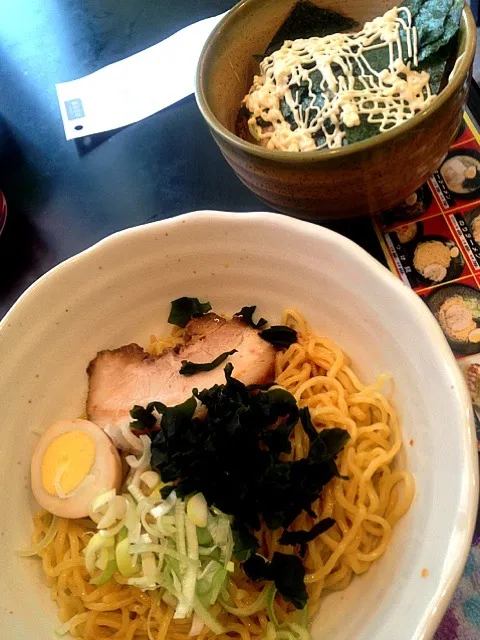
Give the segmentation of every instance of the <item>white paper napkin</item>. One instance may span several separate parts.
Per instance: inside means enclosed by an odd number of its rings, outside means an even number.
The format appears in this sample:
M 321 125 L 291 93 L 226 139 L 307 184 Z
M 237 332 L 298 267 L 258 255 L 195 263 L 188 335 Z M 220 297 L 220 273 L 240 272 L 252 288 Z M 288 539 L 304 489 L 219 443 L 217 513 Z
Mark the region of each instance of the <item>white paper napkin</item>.
M 213 29 L 226 13 L 190 25 L 150 48 L 103 68 L 87 76 L 68 82 L 56 84 L 56 89 L 66 137 L 68 140 L 110 130 L 136 122 L 155 113 L 193 93 L 196 68 L 202 47 Z

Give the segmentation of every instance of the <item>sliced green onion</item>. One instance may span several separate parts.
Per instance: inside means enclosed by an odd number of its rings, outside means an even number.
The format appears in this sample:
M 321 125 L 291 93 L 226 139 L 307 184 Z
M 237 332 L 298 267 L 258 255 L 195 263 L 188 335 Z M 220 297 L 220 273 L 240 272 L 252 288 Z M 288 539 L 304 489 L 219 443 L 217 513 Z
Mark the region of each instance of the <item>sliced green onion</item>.
M 267 624 L 265 640 L 276 640 L 277 637 L 275 625 L 271 622 Z
M 137 482 L 133 482 L 131 473 L 127 493 L 119 496 L 113 491 L 105 492 L 94 501 L 91 508 L 96 518 L 98 531 L 90 540 L 85 550 L 85 564 L 92 578 L 91 584 L 105 584 L 117 570 L 130 584 L 145 590 L 158 590 L 159 598 L 166 593 L 166 597 L 175 610 L 175 618 L 184 619 L 194 614 L 197 629 L 205 625 L 210 629 L 222 632 L 222 626 L 209 611 L 208 607 L 216 602 L 227 581 L 228 571 L 233 571 L 235 566 L 231 559 L 233 548 L 233 539 L 230 518 L 217 509 L 209 509 L 203 495 L 197 493 L 189 501 L 179 500 L 173 491 L 165 501 L 159 495 L 146 497 Z M 158 474 L 146 469 L 139 471 L 143 464 L 140 458 L 129 459 L 130 467 L 139 473 L 138 478 L 148 487 L 158 484 Z
M 225 582 L 227 576 L 227 572 L 224 567 L 220 566 L 217 571 L 212 581 L 210 599 L 210 604 L 213 605 L 216 601 Z
M 141 523 L 143 527 L 151 536 L 160 537 L 165 536 L 164 532 L 160 530 L 158 526 L 158 522 L 154 524 L 147 521 L 148 511 L 144 510 L 140 517 Z
M 104 547 L 98 552 L 97 559 L 95 563 L 95 566 L 102 571 L 105 569 L 107 565 L 110 558 L 109 550 L 111 550 Z
M 307 629 L 296 623 L 292 622 L 289 622 L 284 625 L 296 635 L 296 639 L 301 640 L 310 640 L 310 634 Z
M 196 560 L 189 559 L 186 555 L 178 553 L 177 551 L 169 547 L 165 550 L 165 554 L 182 563 L 186 566 L 187 565 L 193 566 L 197 569 L 200 565 L 200 561 Z
M 142 543 L 144 542 L 135 544 L 129 546 L 128 551 L 129 555 L 148 553 L 161 553 L 165 550 L 165 546 L 161 544 L 157 543 Z
M 216 544 L 212 546 L 208 547 L 199 547 L 199 555 L 204 555 L 209 556 L 213 554 L 216 550 L 219 550 L 219 548 Z M 220 558 L 220 553 L 219 555 L 219 560 Z
M 128 584 L 136 586 L 144 590 L 152 590 L 157 589 L 158 585 L 156 580 L 157 568 L 155 557 L 153 553 L 149 552 L 141 554 L 142 576 L 135 578 L 133 577 L 128 579 Z
M 225 633 L 225 629 L 213 615 L 203 605 L 197 597 L 195 597 L 194 602 L 194 612 L 211 631 L 217 635 Z
M 55 538 L 58 531 L 59 522 L 59 518 L 54 515 L 51 520 L 49 527 L 45 535 L 39 543 L 30 548 L 26 548 L 18 550 L 17 553 L 20 557 L 30 557 L 38 554 L 50 544 Z
M 123 527 L 120 531 L 117 536 L 117 543 L 122 541 L 126 538 L 128 537 L 128 529 L 125 527 Z
M 207 522 L 208 508 L 206 500 L 202 493 L 197 493 L 188 500 L 187 507 L 187 515 L 189 519 L 192 523 L 198 527 L 203 528 L 207 526 Z
M 210 534 L 207 528 L 206 527 L 204 528 L 197 528 L 197 536 L 199 544 L 203 547 L 206 547 L 212 545 L 213 541 L 213 539 Z
M 128 578 L 138 573 L 138 568 L 136 563 L 130 554 L 129 551 L 130 542 L 128 537 L 126 537 L 116 545 L 115 553 L 118 569 L 121 575 Z
M 89 583 L 98 586 L 102 585 L 109 581 L 113 575 L 117 570 L 117 564 L 115 558 L 115 551 L 111 546 L 108 550 L 108 560 L 106 565 L 101 573 L 90 580 Z
M 137 503 L 140 503 L 146 497 L 140 489 L 139 487 L 134 484 L 129 484 L 127 488 L 129 492 Z
M 90 539 L 84 551 L 86 569 L 91 576 L 96 572 L 96 566 L 97 556 L 102 549 L 106 547 L 113 547 L 115 543 L 114 537 L 104 536 L 100 531 Z
M 170 592 L 166 590 L 162 597 L 162 600 L 168 605 L 172 608 L 175 609 L 177 605 L 178 601 L 177 600 Z
M 100 520 L 97 525 L 97 529 L 105 529 L 112 526 L 116 522 L 119 520 L 123 520 L 125 516 L 127 503 L 125 498 L 123 496 L 115 495 L 111 501 L 108 507 L 104 516 Z
M 201 573 L 197 581 L 196 592 L 198 596 L 202 596 L 202 600 L 206 597 L 207 602 L 211 599 L 208 596 L 210 595 L 213 577 L 220 566 L 218 562 L 213 560 L 208 563 Z
M 179 602 L 173 618 L 184 618 L 189 616 L 193 608 L 193 603 L 195 592 L 197 572 L 197 568 L 191 565 L 187 567 L 182 584 L 182 592 L 184 600 Z M 184 520 L 185 525 L 187 549 L 188 553 L 188 560 L 199 563 L 198 544 L 196 526 L 189 517 Z
M 162 587 L 166 590 L 171 597 L 175 599 L 173 607 L 174 608 L 176 607 L 177 603 L 182 597 L 181 593 L 176 589 L 172 581 L 167 578 L 163 575 L 159 582 Z
M 266 596 L 266 606 L 268 614 L 270 620 L 274 625 L 277 629 L 279 625 L 274 610 L 274 601 L 276 593 L 276 588 L 273 582 L 269 587 Z
M 140 477 L 140 482 L 143 482 L 147 486 L 150 491 L 153 491 L 156 487 L 161 486 L 160 476 L 157 472 L 150 470 L 142 473 Z
M 125 525 L 125 517 L 118 522 L 118 523 L 111 527 L 107 529 L 102 529 L 100 532 L 101 535 L 105 537 L 113 537 L 117 535 Z
M 178 499 L 175 504 L 175 520 L 176 532 L 175 537 L 176 549 L 180 557 L 179 556 L 180 564 L 180 571 L 182 575 L 185 569 L 186 551 L 185 522 L 185 503 Z
M 138 437 L 141 441 L 143 449 L 140 457 L 138 458 L 132 455 L 126 456 L 126 462 L 134 471 L 130 481 L 131 485 L 140 486 L 140 479 L 144 472 L 148 471 L 150 469 L 151 449 L 151 439 L 146 435 L 142 435 Z
M 272 585 L 275 593 L 275 585 L 267 584 L 254 602 L 247 607 L 233 607 L 222 601 L 220 601 L 221 606 L 229 613 L 238 617 L 248 617 L 260 611 L 266 607 L 267 600 L 272 590 Z
M 97 514 L 101 511 L 102 507 L 107 506 L 111 501 L 115 497 L 116 493 L 115 489 L 111 489 L 101 494 L 96 498 L 93 501 L 91 505 L 90 510 L 92 514 Z
M 172 491 L 168 497 L 157 506 L 153 507 L 151 511 L 151 515 L 157 519 L 169 513 L 175 504 L 177 498 L 175 491 Z

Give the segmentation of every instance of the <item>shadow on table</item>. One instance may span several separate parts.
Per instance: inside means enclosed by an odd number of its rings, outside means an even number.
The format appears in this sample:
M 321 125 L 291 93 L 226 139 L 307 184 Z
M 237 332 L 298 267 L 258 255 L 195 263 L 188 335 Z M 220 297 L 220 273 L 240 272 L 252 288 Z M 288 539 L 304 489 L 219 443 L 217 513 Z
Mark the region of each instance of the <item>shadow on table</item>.
M 81 157 L 89 153 L 118 133 L 131 125 L 126 125 L 122 127 L 104 132 L 95 133 L 84 137 L 74 139 L 78 154 Z
M 14 290 L 26 272 L 31 272 L 32 268 L 45 253 L 47 249 L 32 221 L 28 216 L 26 208 L 26 202 L 31 201 L 33 193 L 36 200 L 44 201 L 47 197 L 48 189 L 43 176 L 41 182 L 29 162 L 18 141 L 19 137 L 15 135 L 7 122 L 0 116 L 0 188 L 4 194 L 7 202 L 7 217 L 6 224 L 0 238 L 0 302 L 11 299 Z M 29 286 L 30 282 L 26 282 L 25 286 Z

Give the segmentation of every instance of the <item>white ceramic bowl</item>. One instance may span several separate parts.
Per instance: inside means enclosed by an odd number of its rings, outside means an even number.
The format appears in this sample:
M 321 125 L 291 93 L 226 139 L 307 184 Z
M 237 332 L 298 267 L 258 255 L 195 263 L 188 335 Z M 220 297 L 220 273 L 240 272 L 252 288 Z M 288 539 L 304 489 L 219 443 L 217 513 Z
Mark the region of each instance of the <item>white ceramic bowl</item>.
M 0 461 L 1 514 L 0 519 L 0 636 L 13 640 L 53 638 L 57 610 L 42 579 L 38 560 L 17 558 L 14 550 L 28 542 L 32 527 L 30 517 L 36 507 L 29 488 L 29 461 L 37 438 L 30 429 L 44 427 L 55 420 L 83 414 L 87 387 L 86 365 L 97 351 L 134 341 L 146 344 L 151 333 L 164 334 L 170 300 L 185 294 L 210 300 L 215 309 L 232 313 L 244 304 L 257 304 L 265 317 L 275 320 L 287 304 L 301 308 L 316 330 L 327 333 L 345 349 L 362 375 L 370 380 L 383 371 L 395 376 L 395 402 L 401 417 L 407 462 L 416 479 L 417 493 L 409 513 L 398 523 L 387 553 L 365 576 L 355 578 L 346 591 L 326 596 L 312 632 L 313 640 L 402 640 L 431 638 L 463 569 L 472 534 L 478 496 L 477 466 L 470 402 L 457 365 L 437 324 L 423 303 L 364 251 L 341 236 L 311 224 L 273 214 L 200 212 L 117 233 L 52 270 L 37 282 L 19 300 L 0 325 L 0 414 L 1 418 Z M 428 578 L 421 578 L 422 569 L 428 569 Z

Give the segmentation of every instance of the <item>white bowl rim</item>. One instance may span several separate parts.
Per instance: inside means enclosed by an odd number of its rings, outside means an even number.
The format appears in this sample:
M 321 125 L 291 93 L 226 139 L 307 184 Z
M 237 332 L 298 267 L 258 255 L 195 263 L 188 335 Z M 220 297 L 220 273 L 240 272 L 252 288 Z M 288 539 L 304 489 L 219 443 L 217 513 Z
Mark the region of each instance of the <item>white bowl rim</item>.
M 462 501 L 469 507 L 465 522 L 455 522 L 452 534 L 462 541 L 454 550 L 455 558 L 449 558 L 450 571 L 444 570 L 429 604 L 433 613 L 428 619 L 419 621 L 415 636 L 420 639 L 432 637 L 445 612 L 463 571 L 471 545 L 478 507 L 479 491 L 479 475 L 476 440 L 471 400 L 462 373 L 438 323 L 420 298 L 366 251 L 354 242 L 338 233 L 309 222 L 270 212 L 230 212 L 214 210 L 200 210 L 121 230 L 102 239 L 88 248 L 58 264 L 33 283 L 18 299 L 0 322 L 0 332 L 14 320 L 33 291 L 41 290 L 53 276 L 96 253 L 103 248 L 121 242 L 134 235 L 141 235 L 160 228 L 164 231 L 177 226 L 184 221 L 208 220 L 233 225 L 261 223 L 273 226 L 281 226 L 288 230 L 307 233 L 315 236 L 334 246 L 342 248 L 355 260 L 360 263 L 376 278 L 394 290 L 402 304 L 406 305 L 428 331 L 434 347 L 442 356 L 452 384 L 452 392 L 457 398 L 462 414 L 462 421 L 465 425 L 464 443 L 466 464 L 462 473 L 467 482 L 462 483 L 467 495 L 462 496 Z

